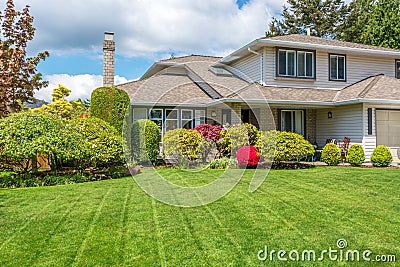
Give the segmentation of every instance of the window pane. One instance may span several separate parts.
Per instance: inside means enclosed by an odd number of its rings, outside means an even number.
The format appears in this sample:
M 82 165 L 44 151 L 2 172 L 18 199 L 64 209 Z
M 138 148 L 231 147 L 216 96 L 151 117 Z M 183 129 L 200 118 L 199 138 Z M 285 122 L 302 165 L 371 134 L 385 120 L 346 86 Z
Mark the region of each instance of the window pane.
M 205 122 L 205 110 L 195 110 L 195 126 L 197 126 L 201 124 L 204 124 Z
M 313 53 L 307 53 L 306 56 L 306 76 L 309 77 L 314 77 L 313 72 L 313 64 L 314 66 L 313 57 Z
M 286 75 L 286 51 L 281 51 L 280 49 L 279 54 L 279 75 Z
M 147 119 L 147 109 L 145 108 L 134 108 L 134 121 L 143 119 Z
M 397 61 L 396 64 L 396 77 L 400 79 L 400 61 Z
M 298 63 L 297 61 L 298 68 L 298 76 L 302 77 L 306 76 L 306 72 L 305 59 L 305 52 L 298 51 Z
M 331 56 L 330 59 L 330 79 L 335 80 L 338 78 L 337 75 L 337 56 Z
M 291 76 L 295 76 L 295 52 L 293 51 L 287 51 L 287 75 Z
M 178 128 L 178 120 L 167 120 L 166 123 L 166 131 L 172 130 Z
M 192 118 L 192 111 L 190 110 L 182 110 L 182 120 L 191 120 Z
M 294 121 L 295 127 L 294 132 L 295 132 L 302 135 L 304 134 L 303 127 L 303 111 L 299 110 L 301 111 L 295 111 L 294 114 Z
M 169 119 L 176 119 L 178 118 L 178 114 L 177 110 L 166 110 L 166 117 L 167 121 Z
M 192 129 L 193 128 L 192 125 L 192 120 L 182 120 L 182 128 L 188 129 Z
M 285 131 L 291 132 L 292 130 L 292 112 L 290 111 L 282 111 L 282 130 Z
M 338 79 L 343 80 L 345 79 L 345 57 L 338 57 Z
M 150 111 L 150 119 L 162 119 L 162 110 L 158 110 L 158 109 L 156 110 L 154 109 Z

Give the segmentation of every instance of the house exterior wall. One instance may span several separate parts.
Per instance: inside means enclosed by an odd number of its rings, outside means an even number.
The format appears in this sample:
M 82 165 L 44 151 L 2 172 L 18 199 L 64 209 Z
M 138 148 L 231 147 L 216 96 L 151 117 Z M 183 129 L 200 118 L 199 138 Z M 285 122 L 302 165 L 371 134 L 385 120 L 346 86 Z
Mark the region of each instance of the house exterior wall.
M 355 104 L 357 105 L 352 105 L 337 107 L 326 109 L 321 109 L 316 111 L 316 140 L 319 147 L 323 147 L 325 144 L 327 139 L 343 140 L 344 137 L 347 137 L 351 139 L 351 144 L 358 143 L 363 145 L 363 139 L 364 135 L 363 130 L 363 104 Z M 332 118 L 328 120 L 328 112 L 332 112 Z
M 347 80 L 345 82 L 341 81 L 329 81 L 329 53 L 322 51 L 316 51 L 316 80 L 305 79 L 289 78 L 276 77 L 276 47 L 266 47 L 257 51 L 262 54 L 263 60 L 263 81 L 265 85 L 286 87 L 311 88 L 317 88 L 340 89 L 355 83 L 372 75 L 383 74 L 391 77 L 395 77 L 395 60 L 388 58 L 368 57 L 349 54 L 346 55 L 346 76 Z M 252 54 L 232 64 L 232 66 L 249 78 L 254 82 L 260 82 L 260 56 Z
M 242 79 L 246 80 L 250 82 L 259 82 L 261 78 L 260 77 L 261 72 L 260 69 L 261 64 L 260 63 L 260 56 L 255 54 L 252 54 L 240 60 L 236 62 L 235 62 L 231 65 L 235 70 L 236 68 L 235 74 L 242 78 Z
M 317 115 L 317 111 L 313 109 L 307 109 L 306 112 L 306 134 L 305 138 L 313 144 L 317 143 L 316 142 L 316 131 Z
M 363 142 L 362 142 L 366 156 L 366 161 L 370 161 L 370 157 L 373 151 L 377 145 L 377 138 L 376 115 L 376 109 L 400 109 L 400 105 L 391 105 L 363 104 Z M 370 107 L 372 110 L 372 133 L 370 136 L 368 133 L 368 110 Z M 397 155 L 397 148 L 390 148 L 395 161 L 400 163 L 400 160 Z

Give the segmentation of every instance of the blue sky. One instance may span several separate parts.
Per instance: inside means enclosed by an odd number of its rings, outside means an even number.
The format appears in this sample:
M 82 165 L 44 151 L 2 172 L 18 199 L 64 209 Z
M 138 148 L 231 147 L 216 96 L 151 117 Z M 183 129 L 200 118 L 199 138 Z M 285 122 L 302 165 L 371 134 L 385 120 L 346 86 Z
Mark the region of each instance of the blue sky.
M 37 29 L 35 38 L 28 46 L 31 55 L 44 50 L 49 51 L 51 56 L 39 65 L 39 70 L 50 83 L 49 88 L 41 90 L 36 94 L 37 98 L 50 100 L 52 89 L 60 83 L 65 85 L 72 90 L 71 98 L 89 98 L 92 90 L 101 85 L 102 79 L 102 43 L 105 31 L 115 32 L 116 50 L 116 61 L 115 66 L 116 84 L 139 78 L 153 62 L 168 57 L 172 54 L 176 56 L 196 54 L 224 56 L 256 38 L 263 36 L 272 17 L 278 15 L 285 0 L 144 0 L 121 0 L 117 1 L 105 0 L 14 0 L 17 9 L 21 10 L 26 3 L 31 6 L 31 14 L 35 17 L 34 25 Z M 4 3 L 0 3 L 0 8 L 4 10 Z

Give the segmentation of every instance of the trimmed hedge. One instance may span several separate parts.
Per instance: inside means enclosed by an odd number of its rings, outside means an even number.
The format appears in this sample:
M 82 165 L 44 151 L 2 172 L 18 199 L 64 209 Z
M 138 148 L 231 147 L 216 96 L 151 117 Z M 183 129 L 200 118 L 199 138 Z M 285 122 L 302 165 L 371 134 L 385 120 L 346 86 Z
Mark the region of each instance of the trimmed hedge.
M 380 145 L 376 147 L 371 156 L 371 161 L 374 167 L 387 167 L 392 163 L 393 159 L 393 158 L 390 151 L 386 146 Z
M 272 131 L 262 132 L 260 140 L 260 148 L 259 150 L 265 161 L 271 162 L 272 161 L 278 162 L 285 161 L 291 161 L 295 160 L 298 161 L 308 155 L 312 155 L 316 152 L 313 146 L 309 141 L 305 140 L 303 136 L 296 133 L 283 131 L 278 131 L 274 130 Z
M 346 161 L 349 163 L 353 166 L 359 166 L 364 163 L 365 159 L 365 154 L 363 149 L 361 145 L 359 144 L 355 144 L 349 147 L 348 152 L 347 151 Z
M 101 87 L 96 89 L 92 92 L 91 97 L 90 115 L 98 118 L 102 119 L 107 122 L 112 126 L 120 133 L 122 132 L 123 122 L 127 108 L 130 106 L 130 99 L 128 95 L 125 91 L 115 87 Z
M 138 120 L 133 124 L 132 129 L 132 136 L 131 134 L 132 142 L 132 149 L 133 157 L 137 162 L 142 163 L 146 163 L 149 161 L 154 162 L 157 160 L 159 152 L 159 142 L 161 142 L 161 136 L 160 129 L 156 123 L 150 120 Z
M 335 166 L 339 164 L 341 162 L 342 158 L 341 154 L 341 150 L 336 144 L 332 143 L 329 143 L 325 145 L 322 152 L 322 161 L 329 165 L 330 166 Z
M 225 169 L 229 167 L 236 167 L 238 164 L 237 160 L 232 158 L 222 157 L 224 158 L 213 159 L 215 160 L 211 161 L 208 167 L 210 169 Z

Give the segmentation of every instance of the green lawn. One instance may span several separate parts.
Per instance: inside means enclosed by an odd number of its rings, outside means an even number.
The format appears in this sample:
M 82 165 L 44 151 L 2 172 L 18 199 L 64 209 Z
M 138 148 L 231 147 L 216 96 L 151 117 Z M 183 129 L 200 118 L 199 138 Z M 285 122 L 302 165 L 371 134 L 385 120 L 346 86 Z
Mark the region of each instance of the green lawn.
M 272 171 L 263 184 L 255 193 L 248 193 L 248 187 L 253 171 L 248 169 L 239 184 L 225 197 L 209 205 L 195 208 L 180 208 L 166 205 L 152 199 L 141 190 L 132 178 L 127 178 L 90 183 L 51 187 L 0 190 L 0 266 L 61 266 L 65 265 L 86 266 L 258 266 L 274 266 L 282 264 L 279 260 L 260 262 L 256 254 L 267 244 L 270 250 L 311 250 L 337 249 L 336 242 L 340 237 L 346 239 L 350 249 L 371 250 L 373 254 L 396 255 L 400 262 L 400 169 L 321 168 L 305 170 Z M 160 171 L 177 183 L 189 181 L 200 184 L 218 177 L 221 171 L 208 171 L 188 174 L 182 171 L 165 169 Z M 337 266 L 338 262 L 329 262 L 326 257 L 323 266 Z M 299 262 L 298 266 L 319 264 Z M 381 266 L 395 266 L 387 262 Z M 239 170 L 231 170 L 233 176 Z M 146 171 L 139 176 L 146 177 Z

